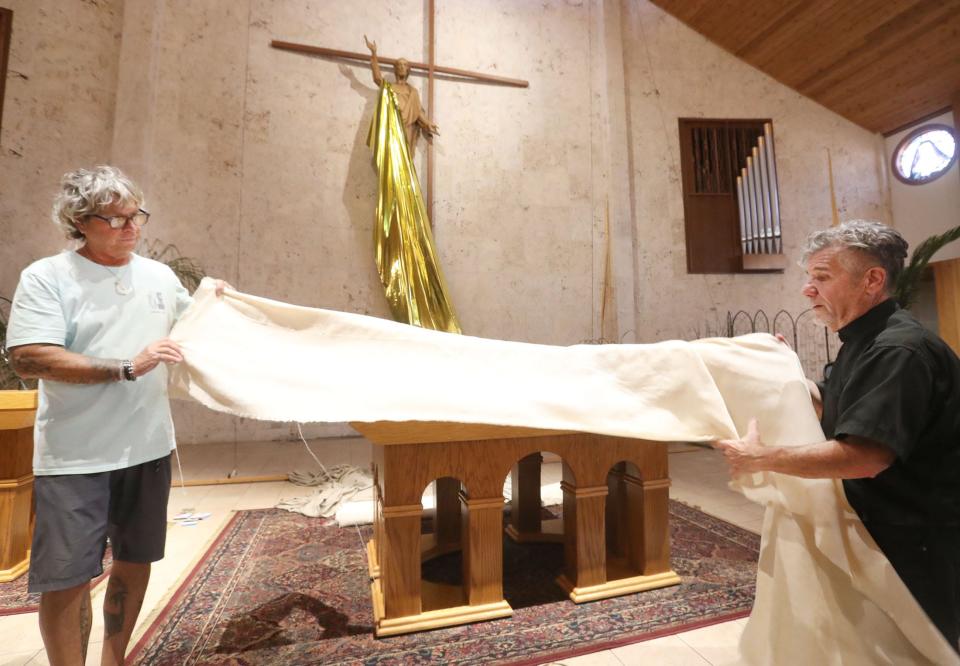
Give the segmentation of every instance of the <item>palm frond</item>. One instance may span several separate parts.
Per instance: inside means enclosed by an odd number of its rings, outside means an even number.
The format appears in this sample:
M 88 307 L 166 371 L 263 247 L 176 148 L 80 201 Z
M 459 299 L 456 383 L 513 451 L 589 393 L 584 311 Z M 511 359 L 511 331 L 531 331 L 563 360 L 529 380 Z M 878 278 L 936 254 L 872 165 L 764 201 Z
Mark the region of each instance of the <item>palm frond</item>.
M 143 240 L 139 252 L 149 258 L 166 264 L 176 275 L 188 292 L 193 293 L 206 273 L 202 266 L 194 259 L 182 256 L 178 248 L 172 244 L 163 245 L 159 239 Z
M 936 252 L 946 245 L 960 238 L 960 226 L 956 226 L 942 234 L 930 236 L 916 247 L 912 254 L 909 262 L 899 276 L 895 287 L 894 296 L 902 308 L 910 308 L 915 301 L 917 289 L 923 274 L 930 260 Z
M 7 320 L 10 306 L 12 305 L 10 299 L 0 296 L 0 390 L 12 390 L 32 388 L 36 388 L 36 381 L 32 380 L 24 381 L 13 371 L 6 348 Z
M 173 271 L 177 276 L 183 285 L 191 294 L 195 291 L 206 274 L 204 270 L 194 259 L 187 257 L 176 257 L 165 262 Z

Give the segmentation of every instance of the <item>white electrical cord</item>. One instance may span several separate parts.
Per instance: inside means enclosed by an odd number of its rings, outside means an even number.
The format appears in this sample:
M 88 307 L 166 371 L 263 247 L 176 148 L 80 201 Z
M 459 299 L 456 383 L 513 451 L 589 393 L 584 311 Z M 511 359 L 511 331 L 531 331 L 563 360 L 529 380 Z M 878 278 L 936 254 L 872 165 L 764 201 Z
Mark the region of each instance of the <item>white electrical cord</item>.
M 181 492 L 185 505 L 189 500 L 189 495 L 186 489 L 179 453 L 178 449 L 174 448 L 174 454 L 177 465 Z M 193 511 L 193 507 L 188 506 L 181 509 L 181 514 L 188 513 Z
M 325 475 L 330 476 L 326 468 L 313 452 L 303 435 L 300 423 L 298 421 L 297 426 L 299 436 L 306 449 L 310 455 L 316 462 L 319 466 Z
M 194 526 L 200 521 L 210 517 L 210 512 L 197 513 L 193 507 L 189 505 L 189 495 L 186 488 L 178 449 L 174 448 L 173 453 L 176 460 L 181 492 L 185 507 L 181 509 L 179 513 L 172 518 L 172 522 L 178 525 L 186 527 Z

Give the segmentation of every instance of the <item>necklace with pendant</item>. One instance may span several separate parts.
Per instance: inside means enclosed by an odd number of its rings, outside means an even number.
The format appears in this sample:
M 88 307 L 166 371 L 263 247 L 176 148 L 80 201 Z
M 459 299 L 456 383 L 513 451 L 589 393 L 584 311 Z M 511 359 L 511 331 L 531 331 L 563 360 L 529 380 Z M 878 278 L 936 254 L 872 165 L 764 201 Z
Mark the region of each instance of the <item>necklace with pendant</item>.
M 114 284 L 116 293 L 119 295 L 128 295 L 134 292 L 132 285 L 130 286 L 123 284 L 122 280 L 121 269 L 116 272 L 107 266 L 103 265 L 114 277 L 115 281 Z

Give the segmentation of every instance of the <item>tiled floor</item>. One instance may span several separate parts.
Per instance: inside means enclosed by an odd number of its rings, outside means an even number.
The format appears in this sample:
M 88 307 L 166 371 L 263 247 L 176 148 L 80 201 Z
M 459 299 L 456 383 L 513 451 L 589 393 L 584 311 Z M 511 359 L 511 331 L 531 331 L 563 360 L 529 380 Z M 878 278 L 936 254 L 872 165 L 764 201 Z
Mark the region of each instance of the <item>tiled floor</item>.
M 145 628 L 214 536 L 232 510 L 269 507 L 282 498 L 309 494 L 309 490 L 283 481 L 273 482 L 174 487 L 169 504 L 170 517 L 186 509 L 196 512 L 211 512 L 211 517 L 191 527 L 172 524 L 168 531 L 166 558 L 154 566 L 137 632 Z M 648 663 L 666 666 L 677 666 L 736 663 L 737 645 L 745 620 L 738 620 L 562 661 L 569 666 L 616 666 Z M 727 470 L 718 453 L 700 446 L 673 443 L 670 447 L 671 496 L 744 528 L 759 531 L 763 509 L 727 488 Z M 184 479 L 226 479 L 228 475 L 243 477 L 282 474 L 292 470 L 312 471 L 318 467 L 301 442 L 193 445 L 182 447 L 180 454 Z M 48 664 L 38 629 L 36 613 L 0 617 L 0 666 Z M 311 449 L 325 466 L 347 463 L 368 468 L 371 452 L 370 445 L 361 438 L 310 441 Z M 99 664 L 102 632 L 102 602 L 105 585 L 101 584 L 93 593 L 94 621 L 87 664 Z M 542 479 L 544 484 L 559 480 L 559 463 L 546 464 Z

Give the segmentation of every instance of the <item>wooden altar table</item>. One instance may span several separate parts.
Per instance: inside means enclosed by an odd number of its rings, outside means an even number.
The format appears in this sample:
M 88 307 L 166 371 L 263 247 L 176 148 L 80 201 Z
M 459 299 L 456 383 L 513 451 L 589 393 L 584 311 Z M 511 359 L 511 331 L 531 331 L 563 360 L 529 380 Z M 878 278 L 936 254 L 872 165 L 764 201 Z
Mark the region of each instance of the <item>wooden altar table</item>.
M 561 541 L 564 545 L 564 572 L 556 582 L 578 603 L 678 584 L 681 579 L 670 568 L 667 447 L 664 443 L 584 433 L 469 424 L 426 422 L 378 422 L 351 424 L 372 443 L 375 502 L 374 538 L 367 544 L 376 636 L 386 636 L 509 616 L 513 611 L 502 595 L 503 482 L 508 473 L 512 475 L 511 517 L 506 533 L 517 541 Z M 541 452 L 557 453 L 563 461 L 563 525 L 541 524 L 540 485 Z M 421 564 L 425 559 L 462 549 L 463 573 L 461 586 L 442 585 L 422 580 Z M 436 521 L 433 534 L 421 536 L 422 494 L 429 483 L 437 481 Z

